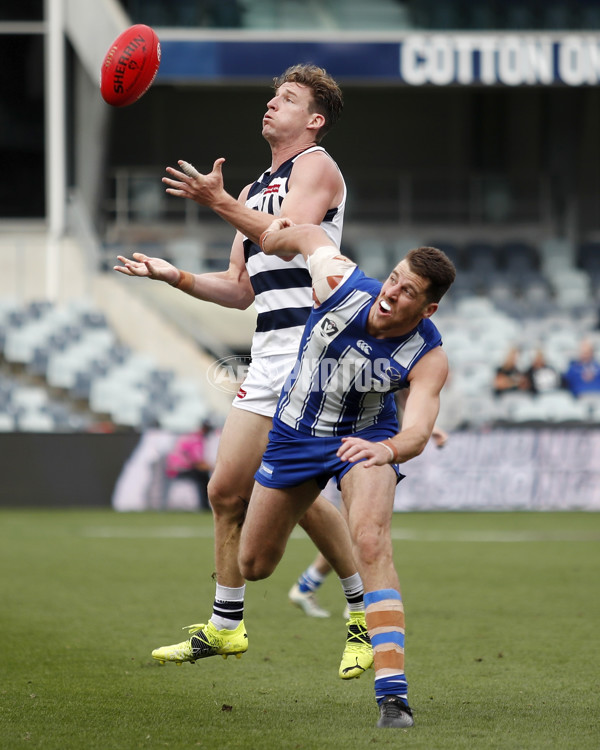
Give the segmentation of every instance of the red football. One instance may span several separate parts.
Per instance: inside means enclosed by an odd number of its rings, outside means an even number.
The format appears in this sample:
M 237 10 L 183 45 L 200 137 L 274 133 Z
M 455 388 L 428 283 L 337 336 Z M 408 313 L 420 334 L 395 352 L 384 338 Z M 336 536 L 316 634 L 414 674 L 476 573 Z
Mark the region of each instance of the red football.
M 126 106 L 136 101 L 149 89 L 159 69 L 161 56 L 161 49 L 158 37 L 153 29 L 142 23 L 130 27 L 119 35 L 109 49 L 104 59 L 101 70 L 100 88 L 103 99 L 109 104 L 116 107 Z

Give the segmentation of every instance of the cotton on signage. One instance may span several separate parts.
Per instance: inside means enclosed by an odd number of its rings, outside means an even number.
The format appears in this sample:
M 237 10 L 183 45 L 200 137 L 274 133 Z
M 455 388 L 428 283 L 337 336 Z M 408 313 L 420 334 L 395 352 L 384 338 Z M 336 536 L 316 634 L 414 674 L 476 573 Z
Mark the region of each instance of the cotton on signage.
M 565 35 L 558 38 L 546 35 L 440 35 L 412 35 L 400 44 L 400 76 L 406 84 L 415 86 L 426 85 L 504 85 L 508 86 L 561 84 L 570 86 L 597 85 L 600 81 L 600 36 Z

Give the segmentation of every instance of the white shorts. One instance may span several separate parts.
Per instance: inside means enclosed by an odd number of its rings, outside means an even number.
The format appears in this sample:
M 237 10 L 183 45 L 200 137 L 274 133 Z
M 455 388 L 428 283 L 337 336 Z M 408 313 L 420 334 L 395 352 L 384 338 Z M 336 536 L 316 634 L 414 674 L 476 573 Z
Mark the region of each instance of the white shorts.
M 297 355 L 295 353 L 253 358 L 249 366 L 246 376 L 239 389 L 232 403 L 234 407 L 272 418 L 275 413 L 279 397 L 284 384 L 296 361 Z
M 320 494 L 324 497 L 333 505 L 339 510 L 341 509 L 342 498 L 340 490 L 337 487 L 337 483 L 335 478 L 331 478 Z

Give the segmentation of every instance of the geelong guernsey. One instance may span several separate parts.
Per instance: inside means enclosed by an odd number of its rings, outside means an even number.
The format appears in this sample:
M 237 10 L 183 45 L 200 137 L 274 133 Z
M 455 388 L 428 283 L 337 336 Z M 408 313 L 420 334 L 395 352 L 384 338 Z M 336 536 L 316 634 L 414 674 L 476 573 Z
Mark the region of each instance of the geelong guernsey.
M 401 337 L 377 339 L 368 335 L 366 329 L 369 311 L 381 289 L 381 283 L 366 276 L 357 267 L 352 273 L 321 306 L 312 310 L 301 341 L 298 359 L 282 391 L 273 424 L 279 421 L 301 433 L 320 437 L 350 435 L 375 425 L 396 424 L 396 406 L 392 393 L 408 386 L 407 377 L 411 369 L 422 356 L 441 344 L 441 337 L 435 325 L 428 319 L 424 319 L 409 333 Z
M 244 237 L 244 249 L 246 266 L 255 295 L 255 307 L 257 314 L 257 323 L 252 345 L 251 354 L 252 358 L 277 354 L 296 354 L 304 326 L 312 308 L 311 278 L 304 259 L 300 254 L 288 262 L 277 257 L 265 255 L 256 244 Z M 328 155 L 322 147 L 314 146 L 287 160 L 273 174 L 267 171 L 251 186 L 245 205 L 253 209 L 279 216 L 282 203 L 288 191 L 288 184 L 294 163 L 305 154 L 320 151 Z M 346 188 L 344 183 L 344 194 L 339 206 L 328 211 L 324 217 L 321 226 L 336 246 L 340 247 L 346 196 Z

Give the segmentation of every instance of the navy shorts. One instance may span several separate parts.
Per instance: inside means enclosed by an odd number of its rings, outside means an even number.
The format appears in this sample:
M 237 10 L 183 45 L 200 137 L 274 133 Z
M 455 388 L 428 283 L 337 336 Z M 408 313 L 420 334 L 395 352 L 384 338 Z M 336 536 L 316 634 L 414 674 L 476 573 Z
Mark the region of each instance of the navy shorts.
M 336 454 L 342 442 L 341 436 L 327 437 L 317 437 L 298 432 L 275 419 L 273 428 L 269 434 L 269 442 L 260 466 L 255 475 L 256 482 L 266 487 L 279 489 L 297 486 L 311 479 L 316 481 L 320 489 L 323 489 L 331 477 L 335 477 L 339 488 L 342 477 L 356 464 L 365 459 L 355 462 L 342 461 Z M 356 433 L 351 437 L 357 437 L 374 442 L 380 442 L 398 433 L 393 426 L 380 425 Z M 405 476 L 400 473 L 397 465 L 392 465 L 399 481 Z

